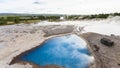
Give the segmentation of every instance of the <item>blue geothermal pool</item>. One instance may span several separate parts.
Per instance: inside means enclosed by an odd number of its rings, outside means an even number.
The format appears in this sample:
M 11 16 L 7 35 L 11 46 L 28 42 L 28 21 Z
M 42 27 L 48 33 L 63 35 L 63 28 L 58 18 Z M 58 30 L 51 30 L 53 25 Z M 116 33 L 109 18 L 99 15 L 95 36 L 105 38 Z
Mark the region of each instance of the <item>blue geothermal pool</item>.
M 41 66 L 50 65 L 55 65 L 62 66 L 66 68 L 88 68 L 88 65 L 93 61 L 93 57 L 91 56 L 89 51 L 86 46 L 87 45 L 85 41 L 79 37 L 75 35 L 67 35 L 65 36 L 57 37 L 50 39 L 46 41 L 40 46 L 36 48 L 35 49 L 30 51 L 22 56 L 21 59 L 21 60 L 31 62 Z

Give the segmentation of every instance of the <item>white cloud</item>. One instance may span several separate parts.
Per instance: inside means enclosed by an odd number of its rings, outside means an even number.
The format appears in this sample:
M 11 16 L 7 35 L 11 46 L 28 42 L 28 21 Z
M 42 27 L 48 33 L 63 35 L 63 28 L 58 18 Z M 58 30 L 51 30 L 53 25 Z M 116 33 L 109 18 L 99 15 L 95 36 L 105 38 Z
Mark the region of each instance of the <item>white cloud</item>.
M 9 12 L 16 13 L 52 13 L 67 14 L 88 14 L 101 13 L 105 13 L 118 12 L 120 11 L 119 7 L 120 9 L 120 1 L 118 0 L 3 0 L 5 1 L 1 0 L 0 3 L 0 13 L 6 12 L 11 13 Z

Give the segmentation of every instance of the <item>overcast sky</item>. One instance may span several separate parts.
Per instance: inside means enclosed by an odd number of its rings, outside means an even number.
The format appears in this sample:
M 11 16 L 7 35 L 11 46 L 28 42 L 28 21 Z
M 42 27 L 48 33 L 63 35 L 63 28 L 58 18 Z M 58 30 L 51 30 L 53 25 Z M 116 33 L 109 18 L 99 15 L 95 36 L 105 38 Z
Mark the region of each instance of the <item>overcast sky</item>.
M 35 13 L 36 14 L 41 13 L 45 13 L 54 14 L 52 13 L 59 14 L 92 14 L 101 13 L 105 13 L 120 12 L 120 0 L 0 0 L 0 13 L 33 13 L 31 14 Z

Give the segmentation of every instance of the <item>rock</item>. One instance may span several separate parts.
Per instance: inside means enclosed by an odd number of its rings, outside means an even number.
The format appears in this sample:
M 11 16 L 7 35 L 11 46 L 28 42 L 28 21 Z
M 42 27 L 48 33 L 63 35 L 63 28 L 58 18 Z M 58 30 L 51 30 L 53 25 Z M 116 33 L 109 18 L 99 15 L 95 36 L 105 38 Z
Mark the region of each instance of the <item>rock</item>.
M 114 45 L 114 42 L 109 39 L 105 38 L 102 38 L 100 41 L 101 43 L 107 46 L 109 46 L 109 47 Z
M 116 36 L 113 34 L 111 34 L 111 36 Z

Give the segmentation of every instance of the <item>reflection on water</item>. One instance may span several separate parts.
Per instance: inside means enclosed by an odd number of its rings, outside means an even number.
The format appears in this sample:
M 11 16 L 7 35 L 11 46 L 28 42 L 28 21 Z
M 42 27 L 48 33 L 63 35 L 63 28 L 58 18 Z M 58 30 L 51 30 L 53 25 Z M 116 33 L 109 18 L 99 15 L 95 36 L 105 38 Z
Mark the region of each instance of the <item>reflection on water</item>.
M 43 45 L 39 47 L 31 51 L 30 51 L 26 54 L 22 56 L 21 60 L 32 62 L 41 66 L 43 66 L 51 64 L 53 65 L 53 64 L 61 66 L 64 66 L 66 68 L 88 68 L 88 63 L 89 65 L 92 60 L 92 56 L 90 56 L 90 53 L 86 47 L 86 43 L 79 37 L 75 35 L 68 35 L 66 36 L 58 37 L 47 40 L 46 42 L 42 44 Z

